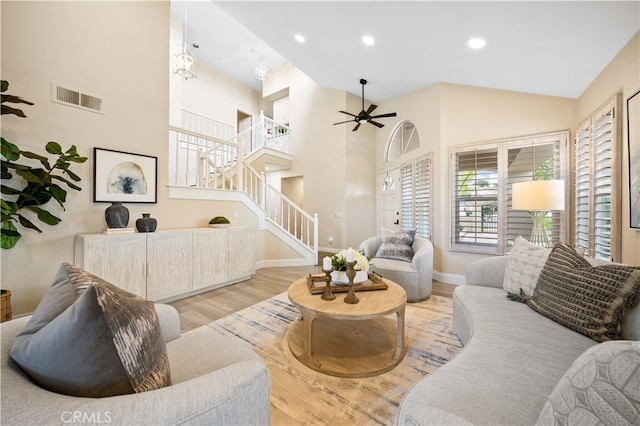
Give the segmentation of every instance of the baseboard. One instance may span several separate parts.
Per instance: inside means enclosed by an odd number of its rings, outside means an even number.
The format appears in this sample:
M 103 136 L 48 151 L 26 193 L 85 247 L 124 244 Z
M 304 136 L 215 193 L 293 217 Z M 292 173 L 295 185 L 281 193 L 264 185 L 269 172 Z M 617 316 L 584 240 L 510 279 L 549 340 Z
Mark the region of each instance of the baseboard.
M 465 279 L 464 275 L 452 274 L 439 272 L 434 270 L 433 273 L 433 279 L 440 282 L 448 284 L 457 285 L 465 285 Z
M 256 269 L 259 269 L 269 267 L 276 267 L 299 266 L 306 266 L 305 260 L 300 258 L 294 259 L 273 259 L 258 261 L 256 263 Z

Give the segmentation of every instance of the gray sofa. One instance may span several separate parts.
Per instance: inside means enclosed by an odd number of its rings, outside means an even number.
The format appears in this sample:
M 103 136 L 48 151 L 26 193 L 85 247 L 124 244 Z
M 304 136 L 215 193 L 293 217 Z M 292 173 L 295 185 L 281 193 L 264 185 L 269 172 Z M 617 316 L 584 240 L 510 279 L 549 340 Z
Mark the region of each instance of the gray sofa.
M 83 398 L 63 395 L 44 390 L 33 383 L 22 371 L 9 356 L 13 339 L 25 326 L 30 317 L 23 317 L 0 324 L 2 358 L 1 375 L 1 414 L 0 421 L 1 425 L 84 424 L 148 425 L 203 424 L 270 425 L 270 379 L 265 365 L 259 356 L 249 349 L 205 326 L 181 335 L 178 312 L 169 305 L 157 304 L 156 308 L 165 340 L 171 368 L 172 385 L 161 389 L 141 393 L 102 398 Z
M 623 325 L 623 338 L 631 340 L 600 344 L 539 314 L 525 304 L 509 300 L 502 288 L 508 257 L 496 257 L 473 262 L 466 268 L 466 284 L 455 289 L 453 297 L 453 326 L 464 347 L 451 361 L 413 386 L 403 398 L 396 422 L 402 425 L 437 425 L 460 424 L 493 425 L 530 425 L 539 422 L 544 424 L 555 423 L 549 401 L 561 401 L 559 405 L 565 404 L 569 398 L 565 388 L 554 391 L 574 362 L 589 349 L 609 349 L 615 344 L 617 349 L 630 351 L 633 363 L 640 360 L 640 310 L 638 306 L 628 312 Z M 629 409 L 635 417 L 629 424 L 640 424 L 640 385 L 628 388 L 637 403 Z M 640 367 L 634 365 L 633 376 L 636 384 L 640 384 Z M 560 397 L 549 397 L 560 391 Z M 573 424 L 583 423 L 574 419 Z
M 383 277 L 395 282 L 404 288 L 407 293 L 407 298 L 408 302 L 417 302 L 427 299 L 431 294 L 432 290 L 433 268 L 433 246 L 430 240 L 417 236 L 413 238 L 412 248 L 414 253 L 413 260 L 409 262 L 398 260 L 374 257 L 376 254 L 382 242 L 382 237 L 379 235 L 367 239 L 360 244 L 359 248 L 373 265 L 371 269 Z

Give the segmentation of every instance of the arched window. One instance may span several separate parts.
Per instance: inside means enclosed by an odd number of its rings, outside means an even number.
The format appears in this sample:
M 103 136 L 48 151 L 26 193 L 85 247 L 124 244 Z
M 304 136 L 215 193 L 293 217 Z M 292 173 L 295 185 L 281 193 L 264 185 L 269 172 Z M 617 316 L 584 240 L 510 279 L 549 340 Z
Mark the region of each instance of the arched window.
M 388 162 L 398 158 L 409 152 L 418 148 L 420 144 L 418 132 L 414 124 L 408 120 L 400 122 L 392 132 L 389 142 L 386 155 L 385 161 Z

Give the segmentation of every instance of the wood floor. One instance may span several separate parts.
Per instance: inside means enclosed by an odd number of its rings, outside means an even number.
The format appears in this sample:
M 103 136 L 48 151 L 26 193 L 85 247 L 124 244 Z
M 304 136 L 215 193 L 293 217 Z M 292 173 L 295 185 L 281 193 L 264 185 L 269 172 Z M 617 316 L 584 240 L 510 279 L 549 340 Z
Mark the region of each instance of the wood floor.
M 278 267 L 262 268 L 256 271 L 255 275 L 249 280 L 173 302 L 169 303 L 178 310 L 180 316 L 182 333 L 188 331 L 277 295 L 287 290 L 290 284 L 297 279 L 308 274 L 321 272 L 320 266 L 302 266 L 300 267 Z M 432 294 L 451 298 L 455 285 L 441 283 L 434 280 Z

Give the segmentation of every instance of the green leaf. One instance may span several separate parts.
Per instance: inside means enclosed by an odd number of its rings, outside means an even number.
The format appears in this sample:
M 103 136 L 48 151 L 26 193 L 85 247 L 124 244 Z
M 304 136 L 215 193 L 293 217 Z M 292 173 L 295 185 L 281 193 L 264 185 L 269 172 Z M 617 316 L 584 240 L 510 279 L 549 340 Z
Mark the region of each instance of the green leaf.
M 1 102 L 3 103 L 7 102 L 12 103 L 20 103 L 30 105 L 34 105 L 32 102 L 25 100 L 18 96 L 6 94 L 2 94 L 1 97 Z
M 47 211 L 38 207 L 34 206 L 28 206 L 29 209 L 37 214 L 39 220 L 50 225 L 56 225 L 61 222 L 61 219 L 53 215 Z
M 64 189 L 59 186 L 55 184 L 52 184 L 49 188 L 49 190 L 54 198 L 62 205 L 62 203 L 66 201 L 66 197 L 67 193 Z
M 18 215 L 19 221 L 20 223 L 23 227 L 35 230 L 40 233 L 43 231 L 39 228 L 32 222 L 25 217 L 19 214 Z
M 52 175 L 51 178 L 54 179 L 62 181 L 67 184 L 70 188 L 79 191 L 81 191 L 81 187 L 78 186 L 64 178 L 60 176 L 54 175 Z
M 21 236 L 14 224 L 10 221 L 6 221 L 2 223 L 2 228 L 0 231 L 0 246 L 4 249 L 9 249 L 13 248 L 21 237 Z
M 0 92 L 4 92 L 7 90 L 8 90 L 9 85 L 8 81 L 4 80 L 0 80 Z
M 48 170 L 51 170 L 51 167 L 48 158 L 34 153 L 29 151 L 22 151 L 22 155 L 25 157 L 39 160 L 42 165 Z
M 14 144 L 10 142 L 3 138 L 1 138 L 1 154 L 6 160 L 11 161 L 15 161 L 19 159 L 20 155 L 20 149 Z
M 52 154 L 59 155 L 63 154 L 62 148 L 61 147 L 58 143 L 54 141 L 51 141 L 46 144 L 46 151 Z
M 35 174 L 30 170 L 20 169 L 21 170 L 16 170 L 16 172 L 19 176 L 23 177 L 26 181 L 36 183 L 40 183 L 41 179 Z
M 0 200 L 0 207 L 3 214 L 5 214 L 12 215 L 16 213 L 18 209 L 18 205 L 17 203 L 12 201 Z
M 22 110 L 15 108 L 10 107 L 7 105 L 2 104 L 0 110 L 0 114 L 3 115 L 7 114 L 11 114 L 24 118 L 26 118 L 26 116 Z
M 18 199 L 18 205 L 23 207 L 43 205 L 50 201 L 52 195 L 47 188 L 37 185 L 30 186 L 30 183 L 25 189 Z
M 22 192 L 21 191 L 5 185 L 1 185 L 0 187 L 0 191 L 2 194 L 11 195 L 18 195 Z
M 66 170 L 65 173 L 73 180 L 77 182 L 81 181 L 81 178 L 73 172 L 70 170 Z

